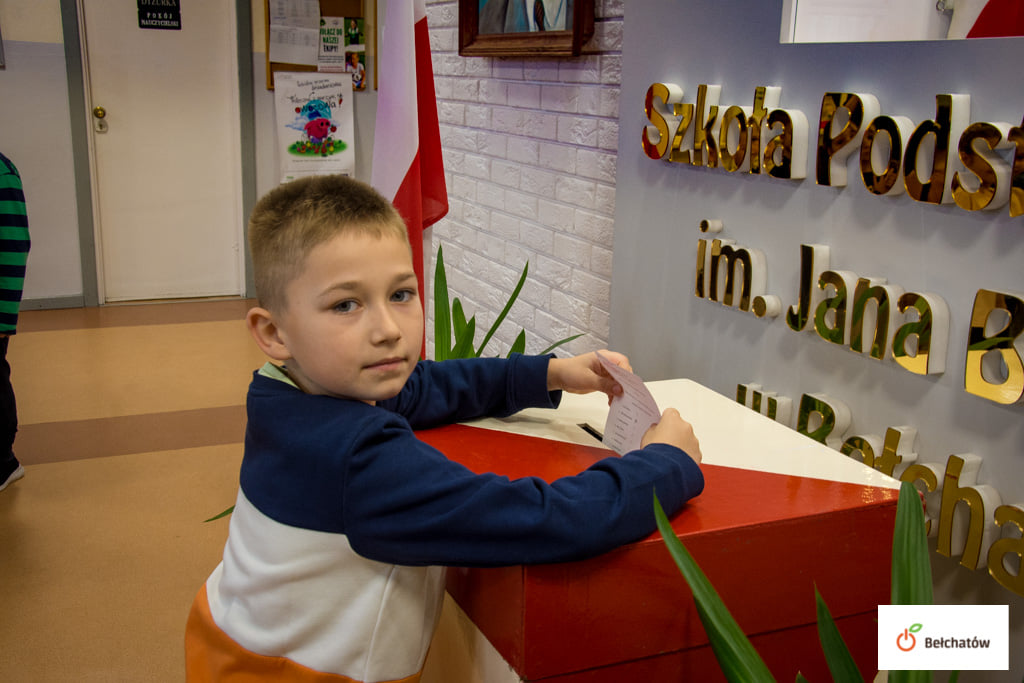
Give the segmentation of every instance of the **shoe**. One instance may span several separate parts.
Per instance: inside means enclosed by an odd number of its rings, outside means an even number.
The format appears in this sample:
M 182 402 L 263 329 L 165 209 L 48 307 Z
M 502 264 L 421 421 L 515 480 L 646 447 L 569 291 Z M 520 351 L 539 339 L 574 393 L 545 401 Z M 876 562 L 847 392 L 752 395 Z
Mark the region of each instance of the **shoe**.
M 0 491 L 3 491 L 8 485 L 21 478 L 25 475 L 24 467 L 20 465 L 17 459 L 12 457 L 3 464 L 0 468 Z

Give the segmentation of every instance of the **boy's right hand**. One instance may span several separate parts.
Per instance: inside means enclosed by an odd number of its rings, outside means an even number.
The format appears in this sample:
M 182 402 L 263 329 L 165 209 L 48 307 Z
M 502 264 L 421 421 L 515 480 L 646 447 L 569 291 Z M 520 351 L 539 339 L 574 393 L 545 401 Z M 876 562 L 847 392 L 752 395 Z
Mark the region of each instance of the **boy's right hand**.
M 683 419 L 675 408 L 667 408 L 662 414 L 661 420 L 648 429 L 641 441 L 641 448 L 651 443 L 663 443 L 675 446 L 684 451 L 699 465 L 702 459 L 699 443 L 691 424 Z

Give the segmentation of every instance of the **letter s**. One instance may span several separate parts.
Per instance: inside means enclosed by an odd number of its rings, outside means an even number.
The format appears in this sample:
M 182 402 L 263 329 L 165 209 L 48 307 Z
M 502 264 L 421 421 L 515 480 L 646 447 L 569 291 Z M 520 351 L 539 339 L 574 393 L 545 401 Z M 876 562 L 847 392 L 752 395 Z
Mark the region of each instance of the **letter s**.
M 642 144 L 645 155 L 654 160 L 665 158 L 671 147 L 671 143 L 676 124 L 670 125 L 666 118 L 675 118 L 675 105 L 682 102 L 683 90 L 679 86 L 672 84 L 654 83 L 647 90 L 645 100 L 645 114 L 651 125 L 645 126 L 642 135 Z

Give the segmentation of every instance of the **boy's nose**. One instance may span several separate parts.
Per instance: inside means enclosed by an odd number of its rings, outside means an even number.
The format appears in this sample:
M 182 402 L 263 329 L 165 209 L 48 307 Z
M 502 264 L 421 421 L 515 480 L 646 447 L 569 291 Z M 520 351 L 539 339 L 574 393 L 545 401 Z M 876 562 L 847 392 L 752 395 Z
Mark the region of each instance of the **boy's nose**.
M 372 337 L 375 342 L 392 341 L 401 337 L 401 329 L 392 311 L 387 307 L 379 308 L 373 319 Z

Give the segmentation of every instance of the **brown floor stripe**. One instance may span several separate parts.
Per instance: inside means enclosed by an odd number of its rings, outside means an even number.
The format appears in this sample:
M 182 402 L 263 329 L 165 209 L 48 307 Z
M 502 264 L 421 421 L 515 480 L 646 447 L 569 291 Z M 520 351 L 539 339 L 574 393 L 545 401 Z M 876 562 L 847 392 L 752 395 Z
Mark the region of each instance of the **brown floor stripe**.
M 244 437 L 246 415 L 244 406 L 223 407 L 76 421 L 56 422 L 21 425 L 15 443 L 15 453 L 23 465 L 30 465 L 120 455 L 236 443 L 241 443 Z
M 33 332 L 72 329 L 219 321 L 226 320 L 243 320 L 247 311 L 257 303 L 254 299 L 233 298 L 221 300 L 154 302 L 135 304 L 116 304 L 88 308 L 24 311 L 20 314 L 18 332 Z

